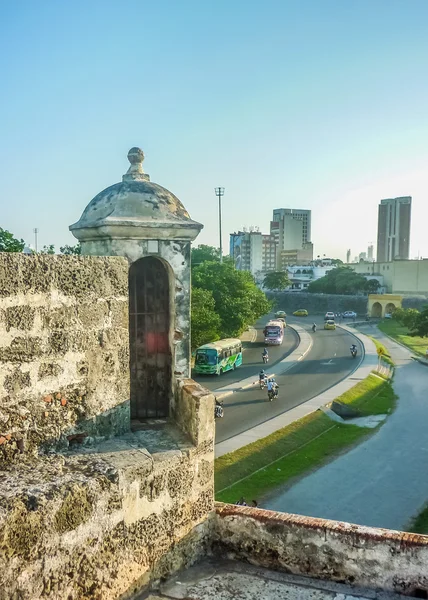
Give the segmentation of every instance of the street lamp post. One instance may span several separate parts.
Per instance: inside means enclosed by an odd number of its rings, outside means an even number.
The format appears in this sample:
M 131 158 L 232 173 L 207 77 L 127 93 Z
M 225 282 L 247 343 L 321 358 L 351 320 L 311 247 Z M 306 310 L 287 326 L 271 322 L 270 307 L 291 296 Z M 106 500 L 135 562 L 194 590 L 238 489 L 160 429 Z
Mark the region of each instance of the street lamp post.
M 35 250 L 37 254 L 38 248 L 38 240 L 37 238 L 39 230 L 38 228 L 34 228 L 33 231 L 35 238 Z
M 222 241 L 222 217 L 221 200 L 224 195 L 225 188 L 223 187 L 216 187 L 215 190 L 216 195 L 219 199 L 219 244 L 220 256 L 220 260 L 221 264 L 223 262 Z

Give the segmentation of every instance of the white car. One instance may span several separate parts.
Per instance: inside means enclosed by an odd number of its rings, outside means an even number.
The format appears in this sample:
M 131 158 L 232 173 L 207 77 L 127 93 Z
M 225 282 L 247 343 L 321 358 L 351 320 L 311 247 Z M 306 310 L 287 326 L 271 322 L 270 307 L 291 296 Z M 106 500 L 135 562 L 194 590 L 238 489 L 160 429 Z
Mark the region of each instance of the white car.
M 343 313 L 343 317 L 346 318 L 355 318 L 357 317 L 357 313 L 353 311 L 347 311 Z
M 334 320 L 335 318 L 335 313 L 331 312 L 327 312 L 324 318 L 325 321 L 330 320 Z

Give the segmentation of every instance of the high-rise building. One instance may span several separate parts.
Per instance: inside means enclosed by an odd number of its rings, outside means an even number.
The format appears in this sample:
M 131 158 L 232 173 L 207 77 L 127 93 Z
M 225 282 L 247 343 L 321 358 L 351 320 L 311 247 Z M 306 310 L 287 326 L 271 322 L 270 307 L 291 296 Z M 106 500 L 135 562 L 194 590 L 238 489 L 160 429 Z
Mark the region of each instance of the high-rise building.
M 367 256 L 367 260 L 371 262 L 373 261 L 373 255 L 374 249 L 373 244 L 370 244 L 368 247 Z
M 230 255 L 234 261 L 236 269 L 249 271 L 255 276 L 259 274 L 275 270 L 276 264 L 276 244 L 275 237 L 268 234 L 263 234 L 257 231 L 245 232 L 247 231 L 238 231 L 240 232 L 230 234 Z
M 350 258 L 351 256 L 351 249 L 348 249 L 346 255 L 346 263 L 348 263 L 349 265 L 351 258 Z
M 382 199 L 379 205 L 378 216 L 377 262 L 388 262 L 397 259 L 409 259 L 410 232 L 411 212 L 411 204 L 412 198 L 409 196 L 390 199 Z
M 301 244 L 296 248 L 299 249 L 303 248 L 303 244 L 311 241 L 311 210 L 301 209 L 279 208 L 281 209 L 274 209 L 273 212 L 272 223 L 280 223 L 285 220 L 286 215 L 287 217 L 288 226 L 291 232 L 292 231 L 294 236 L 296 233 L 296 228 L 289 224 L 291 219 L 303 222 L 302 223 L 301 238 Z M 291 244 L 287 242 L 284 235 L 284 246 L 280 249 L 291 249 Z M 281 230 L 281 225 L 276 228 Z
M 277 269 L 282 270 L 284 262 L 284 253 L 281 259 L 281 253 L 286 252 L 287 256 L 287 262 L 292 254 L 296 254 L 300 251 L 309 249 L 311 234 L 311 211 L 303 209 L 294 209 L 282 208 L 273 210 L 273 215 L 270 227 L 270 233 L 274 236 L 277 243 Z

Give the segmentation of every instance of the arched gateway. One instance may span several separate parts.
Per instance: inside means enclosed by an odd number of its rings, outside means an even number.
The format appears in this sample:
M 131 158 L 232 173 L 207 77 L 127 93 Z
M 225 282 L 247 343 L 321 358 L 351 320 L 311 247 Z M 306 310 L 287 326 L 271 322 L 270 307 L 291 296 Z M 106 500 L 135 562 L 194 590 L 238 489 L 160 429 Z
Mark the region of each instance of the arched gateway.
M 403 298 L 401 295 L 389 294 L 370 294 L 368 297 L 368 313 L 371 317 L 376 318 L 382 318 L 387 314 L 391 314 L 395 309 L 401 307 Z
M 113 185 L 99 193 L 88 205 L 78 222 L 69 228 L 81 244 L 83 254 L 127 257 L 130 265 L 129 277 L 130 418 L 134 421 L 156 418 L 168 418 L 176 409 L 175 396 L 179 380 L 190 376 L 190 245 L 203 226 L 192 220 L 180 200 L 166 189 L 150 181 L 142 166 L 145 154 L 138 148 L 132 148 L 127 155 L 131 165 L 121 182 Z

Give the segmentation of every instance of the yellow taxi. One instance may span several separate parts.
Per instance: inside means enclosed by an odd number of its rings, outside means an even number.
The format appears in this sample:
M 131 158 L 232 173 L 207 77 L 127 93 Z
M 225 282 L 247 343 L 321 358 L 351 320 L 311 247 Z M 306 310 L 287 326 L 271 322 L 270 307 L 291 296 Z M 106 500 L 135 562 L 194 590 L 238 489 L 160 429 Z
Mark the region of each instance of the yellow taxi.
M 336 330 L 336 324 L 334 320 L 329 319 L 329 320 L 326 321 L 324 325 L 324 329 Z
M 287 316 L 285 311 L 280 310 L 276 312 L 275 315 L 276 318 L 283 318 L 283 320 Z
M 293 313 L 294 317 L 295 316 L 305 317 L 308 316 L 308 311 L 305 309 L 299 309 L 294 312 Z

